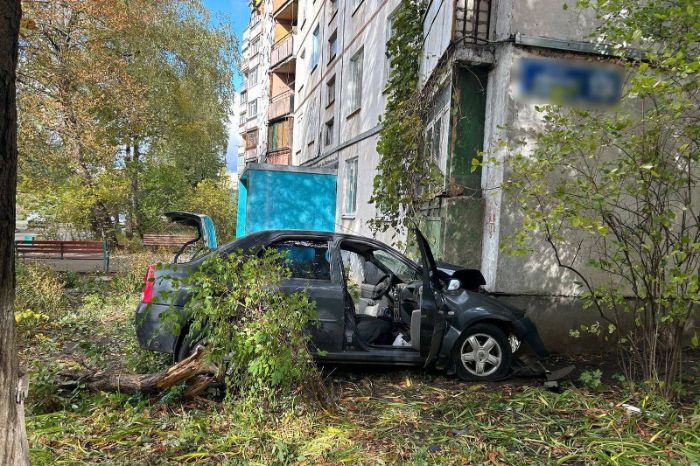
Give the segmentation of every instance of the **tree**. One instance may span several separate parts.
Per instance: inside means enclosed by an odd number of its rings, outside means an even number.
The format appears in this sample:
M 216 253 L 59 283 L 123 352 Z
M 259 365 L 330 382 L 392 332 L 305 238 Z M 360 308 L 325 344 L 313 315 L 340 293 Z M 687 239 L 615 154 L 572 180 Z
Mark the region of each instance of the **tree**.
M 21 13 L 20 0 L 0 0 L 0 93 L 0 463 L 4 465 L 14 465 L 29 464 L 29 454 L 25 428 L 22 402 L 24 394 L 20 382 L 15 335 L 14 300 L 15 273 L 14 242 L 17 157 L 16 132 L 17 125 L 15 80 L 18 55 L 18 41 Z
M 222 165 L 227 137 L 225 125 L 228 118 L 236 40 L 226 25 L 211 27 L 205 8 L 196 0 L 184 0 L 115 2 L 111 0 L 28 2 L 25 16 L 32 24 L 20 44 L 19 87 L 20 125 L 20 201 L 38 206 L 47 219 L 73 224 L 78 230 L 92 230 L 95 235 L 116 241 L 114 220 L 120 212 L 127 213 L 128 234 L 141 234 L 155 215 L 178 204 L 204 179 L 216 177 Z M 150 211 L 143 208 L 153 204 L 147 198 L 150 193 L 168 187 L 169 179 L 150 176 L 149 170 L 179 172 L 174 178 L 184 182 L 169 199 L 156 195 L 157 199 L 167 202 Z M 162 183 L 155 189 L 148 189 L 147 182 L 156 179 Z
M 529 253 L 532 238 L 542 238 L 554 254 L 559 266 L 569 271 L 582 287 L 582 297 L 599 312 L 599 323 L 580 329 L 607 335 L 618 343 L 624 368 L 632 380 L 643 380 L 663 396 L 674 397 L 679 387 L 685 338 L 700 303 L 699 285 L 700 269 L 700 128 L 699 110 L 700 96 L 700 10 L 694 0 L 650 1 L 641 3 L 631 0 L 580 0 L 578 6 L 594 8 L 602 25 L 596 36 L 599 42 L 608 44 L 607 52 L 617 54 L 629 80 L 620 105 L 606 110 L 569 108 L 553 105 L 539 107 L 545 129 L 531 135 L 535 145 L 531 152 L 519 151 L 508 162 L 512 171 L 504 187 L 523 211 L 522 229 L 512 237 L 515 252 Z M 629 46 L 641 49 L 643 60 L 629 58 Z M 697 345 L 697 334 L 691 341 Z

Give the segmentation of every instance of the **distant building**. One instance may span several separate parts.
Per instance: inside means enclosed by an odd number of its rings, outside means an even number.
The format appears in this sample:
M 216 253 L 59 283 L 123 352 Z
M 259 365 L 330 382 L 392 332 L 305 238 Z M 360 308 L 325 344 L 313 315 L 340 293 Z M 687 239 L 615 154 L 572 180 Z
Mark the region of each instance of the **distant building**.
M 269 104 L 269 78 L 268 74 L 273 33 L 272 19 L 270 13 L 272 5 L 271 0 L 262 0 L 257 9 L 253 10 L 248 24 L 242 34 L 241 65 L 241 71 L 245 77 L 239 93 L 240 97 L 238 107 L 239 126 L 242 142 L 239 152 L 238 171 L 242 171 L 247 163 L 257 163 L 264 162 L 266 157 L 267 137 L 267 115 Z

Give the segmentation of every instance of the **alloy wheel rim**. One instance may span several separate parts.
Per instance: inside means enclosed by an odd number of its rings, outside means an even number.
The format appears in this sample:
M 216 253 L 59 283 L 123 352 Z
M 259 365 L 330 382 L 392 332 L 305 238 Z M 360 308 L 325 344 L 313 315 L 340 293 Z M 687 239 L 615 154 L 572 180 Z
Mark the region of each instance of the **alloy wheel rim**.
M 497 371 L 501 364 L 502 360 L 502 351 L 500 346 L 496 340 L 490 335 L 481 333 L 477 333 L 466 338 L 461 347 L 460 354 L 460 358 L 463 366 L 470 374 L 482 377 L 488 376 Z

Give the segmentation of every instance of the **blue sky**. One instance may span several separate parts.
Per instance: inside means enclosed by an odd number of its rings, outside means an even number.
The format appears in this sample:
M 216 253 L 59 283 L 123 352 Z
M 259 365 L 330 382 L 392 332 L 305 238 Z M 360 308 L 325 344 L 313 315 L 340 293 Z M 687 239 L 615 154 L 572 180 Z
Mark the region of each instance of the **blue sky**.
M 243 30 L 249 19 L 250 13 L 249 0 L 202 0 L 203 5 L 212 13 L 212 21 L 217 22 L 217 16 L 222 15 L 232 23 L 235 34 L 240 38 Z M 236 172 L 237 152 L 237 148 L 240 140 L 237 119 L 229 125 L 229 142 L 226 156 L 227 170 Z M 242 80 L 241 76 L 237 75 L 235 81 L 236 88 L 238 89 Z

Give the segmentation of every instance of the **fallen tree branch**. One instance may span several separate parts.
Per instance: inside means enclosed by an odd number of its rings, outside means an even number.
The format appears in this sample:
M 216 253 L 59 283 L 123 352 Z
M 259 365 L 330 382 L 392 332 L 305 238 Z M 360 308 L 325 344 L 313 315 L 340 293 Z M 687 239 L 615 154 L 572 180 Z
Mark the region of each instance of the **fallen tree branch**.
M 158 373 L 144 374 L 128 374 L 105 371 L 100 371 L 92 373 L 78 372 L 69 370 L 61 371 L 58 375 L 84 384 L 90 389 L 109 392 L 138 393 L 153 393 L 165 390 L 182 381 L 192 379 L 194 383 L 184 392 L 188 396 L 197 396 L 216 380 L 217 368 L 211 364 L 205 365 L 202 360 L 205 352 L 203 346 L 198 346 L 192 355 L 168 368 Z

